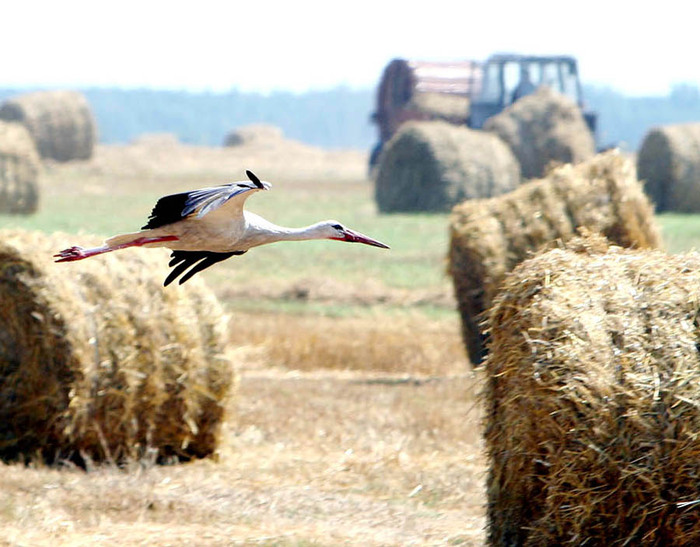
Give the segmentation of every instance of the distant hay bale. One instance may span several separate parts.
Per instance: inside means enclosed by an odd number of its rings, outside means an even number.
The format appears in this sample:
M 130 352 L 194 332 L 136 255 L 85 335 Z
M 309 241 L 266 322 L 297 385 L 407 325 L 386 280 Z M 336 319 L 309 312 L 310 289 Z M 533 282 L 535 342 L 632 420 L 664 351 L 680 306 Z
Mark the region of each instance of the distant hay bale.
M 700 123 L 687 123 L 653 128 L 645 136 L 637 156 L 637 165 L 639 177 L 644 183 L 645 190 L 655 204 L 657 211 L 674 211 L 688 213 L 700 213 Z
M 408 102 L 402 107 L 406 110 L 414 112 L 416 116 L 422 115 L 424 120 L 443 120 L 455 124 L 466 124 L 469 114 L 469 97 L 456 94 L 434 92 L 415 93 Z
M 39 456 L 50 462 L 66 459 L 81 463 L 107 461 L 119 462 L 146 456 L 160 460 L 205 457 L 216 450 L 226 396 L 232 386 L 233 379 L 230 361 L 225 357 L 223 313 L 217 300 L 202 282 L 166 290 L 161 287 L 165 255 L 156 250 L 128 253 L 123 251 L 77 264 L 54 264 L 50 256 L 70 241 L 64 236 L 1 231 L 0 240 L 0 450 L 2 460 L 29 459 Z
M 567 98 L 543 85 L 534 93 L 524 97 L 485 122 L 483 129 L 499 135 L 509 146 L 520 163 L 523 177 L 527 179 L 543 176 L 551 163 L 576 163 L 591 158 L 595 153 L 595 144 L 593 136 L 578 106 Z
M 33 137 L 40 156 L 62 162 L 78 159 L 89 159 L 92 155 L 97 136 L 96 123 L 86 98 L 78 91 L 45 91 L 23 94 L 6 100 L 0 107 L 0 119 L 22 123 Z
M 487 200 L 466 201 L 453 209 L 450 221 L 449 267 L 461 315 L 464 340 L 471 362 L 478 365 L 484 355 L 484 334 L 480 325 L 506 274 L 540 248 L 557 240 L 565 241 L 575 236 L 580 227 L 603 234 L 616 244 L 624 247 L 653 248 L 661 245 L 661 237 L 649 202 L 636 178 L 633 164 L 614 150 L 575 166 L 568 164 L 554 169 L 543 179 L 524 184 L 510 194 Z
M 506 145 L 495 135 L 458 126 L 442 121 L 406 122 L 385 146 L 381 155 L 375 185 L 375 198 L 381 212 L 446 211 L 456 204 L 465 200 L 495 196 L 511 190 L 520 183 L 520 171 L 517 161 Z
M 602 239 L 577 241 L 566 250 L 555 249 L 522 263 L 508 276 L 489 316 L 490 350 L 486 365 L 486 442 L 490 465 L 488 480 L 488 533 L 491 546 L 598 545 L 700 545 L 700 513 L 698 502 L 700 487 L 700 319 L 700 254 L 670 256 L 658 251 L 631 251 L 612 246 L 608 251 Z
M 0 121 L 0 213 L 15 214 L 32 214 L 38 209 L 39 197 L 38 177 L 41 167 L 41 163 L 33 141 L 25 127 L 19 124 Z
M 248 145 L 268 145 L 280 142 L 284 138 L 282 129 L 273 125 L 267 124 L 252 124 L 234 129 L 226 135 L 224 142 L 224 147 L 234 147 Z

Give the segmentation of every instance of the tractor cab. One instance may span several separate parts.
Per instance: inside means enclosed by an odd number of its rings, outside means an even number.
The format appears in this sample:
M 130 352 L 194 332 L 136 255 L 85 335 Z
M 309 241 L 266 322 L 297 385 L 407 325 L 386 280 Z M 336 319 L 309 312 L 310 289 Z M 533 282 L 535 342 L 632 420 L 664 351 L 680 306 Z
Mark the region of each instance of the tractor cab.
M 596 114 L 584 110 L 581 87 L 575 58 L 568 56 L 531 56 L 512 54 L 497 54 L 489 58 L 483 66 L 481 87 L 478 95 L 472 98 L 468 125 L 479 130 L 487 119 L 497 114 L 517 100 L 533 92 L 540 86 L 547 86 L 567 97 L 581 108 L 585 119 L 591 130 L 595 135 Z

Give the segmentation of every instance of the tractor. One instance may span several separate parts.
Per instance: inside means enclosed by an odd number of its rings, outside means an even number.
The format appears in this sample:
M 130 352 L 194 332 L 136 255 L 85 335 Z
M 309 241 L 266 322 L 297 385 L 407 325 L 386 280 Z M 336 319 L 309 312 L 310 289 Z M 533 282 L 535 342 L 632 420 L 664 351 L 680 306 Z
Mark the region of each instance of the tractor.
M 536 56 L 512 54 L 495 54 L 482 63 L 471 60 L 451 62 L 424 62 L 395 59 L 384 70 L 377 93 L 377 109 L 371 119 L 379 128 L 379 139 L 370 156 L 370 173 L 377 164 L 382 147 L 393 135 L 403 123 L 409 120 L 433 120 L 440 119 L 457 124 L 464 124 L 471 128 L 481 129 L 485 121 L 540 86 L 545 85 L 566 96 L 579 106 L 588 126 L 595 137 L 597 115 L 585 109 L 576 59 L 569 56 Z

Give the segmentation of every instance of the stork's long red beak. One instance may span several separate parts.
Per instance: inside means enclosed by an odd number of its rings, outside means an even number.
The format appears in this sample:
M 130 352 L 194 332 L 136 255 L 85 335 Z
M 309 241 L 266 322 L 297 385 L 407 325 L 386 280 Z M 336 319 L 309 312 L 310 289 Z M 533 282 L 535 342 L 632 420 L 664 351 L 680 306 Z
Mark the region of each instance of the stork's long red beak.
M 341 241 L 362 243 L 365 244 L 381 248 L 388 249 L 391 247 L 377 240 L 371 238 L 363 234 L 351 230 L 346 228 L 344 231 L 345 237 Z

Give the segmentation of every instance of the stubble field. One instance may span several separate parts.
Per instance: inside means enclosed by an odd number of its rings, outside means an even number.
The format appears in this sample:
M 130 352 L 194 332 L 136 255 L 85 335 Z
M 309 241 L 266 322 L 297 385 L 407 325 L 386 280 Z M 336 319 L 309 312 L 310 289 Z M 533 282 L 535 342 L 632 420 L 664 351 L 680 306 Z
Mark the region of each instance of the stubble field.
M 41 212 L 31 217 L 0 217 L 0 226 L 74 233 L 78 245 L 81 233 L 105 236 L 140 228 L 159 195 L 241 179 L 247 168 L 273 183 L 273 191 L 251 197 L 247 207 L 279 224 L 299 226 L 330 217 L 390 244 L 391 251 L 327 241 L 271 245 L 218 265 L 203 274 L 229 312 L 230 350 L 240 376 L 237 394 L 231 399 L 217 458 L 186 464 L 160 467 L 144 460 L 120 469 L 107 466 L 89 470 L 13 465 L 0 465 L 0 545 L 445 545 L 482 545 L 484 460 L 481 450 L 478 374 L 471 371 L 463 352 L 450 284 L 443 271 L 447 231 L 446 215 L 377 216 L 365 170 L 365 153 L 324 151 L 289 142 L 270 148 L 214 149 L 145 143 L 135 146 L 100 147 L 91 161 L 47 166 L 42 181 Z M 79 268 L 80 261 L 55 267 Z
M 0 545 L 483 545 L 486 464 L 481 439 L 480 372 L 471 370 L 461 345 L 458 317 L 444 263 L 447 243 L 447 215 L 377 215 L 366 173 L 366 154 L 353 151 L 324 151 L 293 143 L 230 149 L 197 148 L 145 139 L 139 145 L 100 147 L 91 161 L 48 166 L 42 180 L 42 207 L 33 217 L 0 217 L 0 226 L 74 233 L 77 245 L 83 232 L 105 236 L 140 228 L 159 195 L 241 179 L 246 168 L 273 183 L 273 191 L 251 197 L 247 207 L 277 223 L 298 226 L 330 217 L 391 245 L 391 251 L 327 241 L 270 245 L 218 265 L 203 274 L 230 314 L 230 350 L 240 376 L 237 394 L 231 399 L 217 458 L 186 464 L 159 467 L 148 461 L 133 462 L 122 470 L 107 466 L 88 470 L 0 464 Z M 700 239 L 698 217 L 664 216 L 662 222 L 670 251 L 693 247 Z M 78 262 L 55 265 L 59 268 L 81 268 Z

